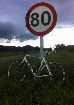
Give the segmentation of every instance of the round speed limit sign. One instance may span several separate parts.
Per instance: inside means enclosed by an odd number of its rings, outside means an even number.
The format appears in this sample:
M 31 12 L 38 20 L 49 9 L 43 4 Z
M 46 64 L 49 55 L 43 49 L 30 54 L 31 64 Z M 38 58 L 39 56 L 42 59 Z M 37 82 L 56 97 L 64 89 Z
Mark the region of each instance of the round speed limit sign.
M 52 31 L 56 24 L 57 19 L 57 15 L 55 10 L 53 6 L 47 3 L 43 2 L 39 3 L 38 3 L 32 6 L 28 11 L 26 15 L 26 19 L 25 17 L 26 21 L 26 26 L 30 32 L 34 34 L 34 35 L 41 36 L 45 35 Z

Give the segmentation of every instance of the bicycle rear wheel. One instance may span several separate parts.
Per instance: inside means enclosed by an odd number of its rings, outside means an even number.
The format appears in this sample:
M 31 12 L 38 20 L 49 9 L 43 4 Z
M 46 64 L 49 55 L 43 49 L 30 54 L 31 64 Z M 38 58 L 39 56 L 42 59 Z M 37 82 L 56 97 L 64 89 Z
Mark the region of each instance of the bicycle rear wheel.
M 26 62 L 23 62 L 23 63 L 20 61 L 16 61 L 10 65 L 8 71 L 8 77 L 11 79 L 15 80 L 19 80 L 23 81 L 25 77 L 26 78 L 28 77 L 30 77 L 28 78 L 33 77 L 33 75 L 30 69 L 31 69 Z
M 22 61 L 16 61 L 10 65 L 8 71 L 8 77 L 11 79 L 15 80 L 19 80 L 23 78 L 24 76 L 25 78 L 25 70 L 26 66 L 25 68 L 26 64 L 27 63 L 24 64 L 20 62 Z

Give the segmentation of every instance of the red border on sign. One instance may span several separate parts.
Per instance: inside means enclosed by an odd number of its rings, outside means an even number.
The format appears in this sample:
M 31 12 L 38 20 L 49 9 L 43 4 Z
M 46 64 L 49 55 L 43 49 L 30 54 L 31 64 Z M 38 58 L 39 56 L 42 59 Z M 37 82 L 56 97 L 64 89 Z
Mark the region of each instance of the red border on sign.
M 26 22 L 26 26 L 30 32 L 34 34 L 35 35 L 39 36 L 43 36 L 47 34 L 52 31 L 56 24 L 57 18 L 57 14 L 53 6 L 47 3 L 43 2 L 39 3 L 38 3 L 34 5 L 29 9 L 25 18 Z M 51 11 L 53 15 L 53 21 L 50 27 L 45 31 L 41 32 L 37 32 L 32 29 L 29 23 L 30 14 L 36 7 L 40 7 L 38 6 L 43 6 L 48 7 Z

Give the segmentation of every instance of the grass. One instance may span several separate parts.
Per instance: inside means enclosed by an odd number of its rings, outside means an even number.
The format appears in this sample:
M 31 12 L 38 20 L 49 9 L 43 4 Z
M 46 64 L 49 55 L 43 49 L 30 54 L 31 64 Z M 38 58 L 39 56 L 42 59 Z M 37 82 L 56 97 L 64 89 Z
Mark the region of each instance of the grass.
M 69 53 L 68 52 L 64 53 L 51 53 L 46 57 L 48 61 L 49 59 L 52 60 L 57 61 L 63 65 L 65 69 L 66 75 L 66 81 L 61 84 L 60 85 L 51 81 L 50 80 L 49 78 L 35 79 L 33 79 L 29 74 L 29 77 L 24 79 L 24 80 L 22 83 L 21 81 L 16 79 L 15 80 L 11 80 L 13 79 L 7 77 L 7 71 L 9 66 L 12 61 L 11 62 L 7 61 L 3 62 L 0 62 L 0 105 L 73 105 L 74 103 L 74 55 L 73 53 Z M 33 60 L 31 63 L 33 62 L 37 67 L 38 61 L 35 57 L 35 63 Z M 5 52 L 5 57 L 12 54 L 6 54 Z M 13 53 L 12 56 L 14 55 Z
M 5 57 L 10 56 L 23 55 L 25 53 L 23 52 L 0 52 L 0 57 Z
M 15 105 L 56 105 L 54 104 L 59 105 L 73 105 L 74 101 L 74 90 L 71 90 L 71 91 L 67 89 L 60 87 L 57 86 L 56 88 L 53 83 L 52 85 L 48 80 L 48 82 L 45 80 L 39 80 L 29 79 L 25 79 L 24 82 L 20 83 L 21 82 L 17 83 L 19 82 L 14 83 L 16 82 L 12 82 L 9 80 L 4 80 L 6 79 L 0 81 L 2 81 L 3 81 L 1 85 L 1 82 L 0 83 L 1 86 L 0 87 L 1 94 L 0 94 L 2 102 L 2 104 L 0 104 L 1 105 L 12 105 L 10 104 Z

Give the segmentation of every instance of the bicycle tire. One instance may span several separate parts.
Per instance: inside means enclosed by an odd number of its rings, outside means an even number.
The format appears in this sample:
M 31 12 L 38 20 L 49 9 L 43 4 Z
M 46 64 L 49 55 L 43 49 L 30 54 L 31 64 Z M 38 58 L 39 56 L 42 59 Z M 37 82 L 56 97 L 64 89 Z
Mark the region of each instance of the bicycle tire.
M 8 71 L 8 77 L 14 80 L 16 80 L 23 79 L 21 78 L 25 75 L 25 71 L 23 67 L 24 67 L 22 63 L 20 62 L 22 61 L 16 61 L 10 65 Z
M 34 76 L 33 75 L 30 69 L 30 68 L 26 62 L 23 62 L 23 63 L 20 61 L 16 61 L 10 65 L 8 71 L 8 77 L 11 79 L 15 80 L 19 80 L 23 81 L 25 77 L 26 78 L 27 77 L 28 78 L 29 76 L 29 78 Z
M 54 61 L 49 61 L 48 65 L 49 65 L 50 70 L 52 74 L 52 80 L 56 82 L 59 82 L 57 81 L 61 82 L 65 80 L 65 70 L 62 64 L 59 63 Z

